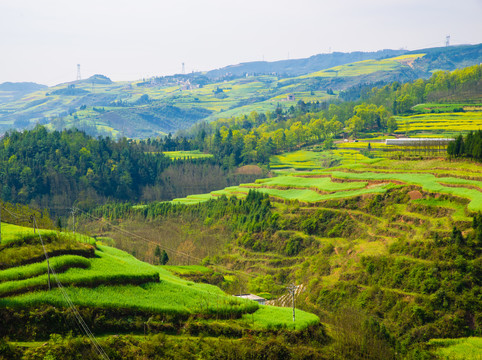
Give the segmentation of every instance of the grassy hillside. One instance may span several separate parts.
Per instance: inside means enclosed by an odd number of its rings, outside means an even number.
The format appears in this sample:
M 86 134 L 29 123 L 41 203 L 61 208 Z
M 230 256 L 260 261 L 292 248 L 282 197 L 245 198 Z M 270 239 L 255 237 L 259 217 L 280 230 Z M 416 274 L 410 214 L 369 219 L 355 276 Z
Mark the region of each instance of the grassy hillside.
M 349 339 L 352 333 L 365 334 L 368 338 L 359 342 L 379 341 L 387 347 L 405 354 L 401 358 L 412 358 L 416 347 L 443 356 L 464 356 L 468 359 L 477 359 L 476 351 L 468 351 L 462 340 L 448 343 L 430 338 L 480 336 L 481 326 L 481 309 L 478 300 L 481 285 L 478 273 L 482 251 L 478 238 L 480 231 L 474 216 L 482 210 L 482 169 L 478 164 L 467 161 L 449 161 L 439 158 L 414 161 L 365 157 L 356 150 L 340 149 L 327 152 L 300 151 L 273 157 L 271 163 L 276 166 L 276 176 L 220 191 L 175 200 L 171 210 L 159 211 L 158 205 L 145 205 L 144 214 L 158 214 L 156 219 L 179 219 L 207 236 L 210 229 L 227 232 L 226 249 L 210 247 L 211 255 L 204 259 L 204 263 L 212 263 L 231 280 L 225 286 L 229 292 L 241 288 L 279 298 L 276 303 L 284 303 L 282 282 L 291 281 L 303 285 L 296 299 L 300 307 L 317 313 L 328 325 L 334 342 L 331 350 L 343 353 L 344 349 L 363 345 Z M 267 213 L 261 208 L 249 208 L 251 190 L 268 194 L 272 209 Z M 190 254 L 198 254 L 204 243 L 193 242 Z M 171 235 L 169 244 L 182 247 L 182 239 Z M 364 324 L 371 323 L 374 328 L 367 328 Z M 140 212 L 134 211 L 132 216 L 139 216 Z M 236 204 L 233 195 L 241 200 Z M 336 167 L 325 167 L 335 162 Z
M 189 318 L 206 319 L 208 329 L 210 320 L 226 319 L 226 326 L 235 326 L 262 330 L 267 328 L 293 326 L 291 317 L 283 308 L 261 307 L 255 302 L 240 299 L 227 295 L 215 286 L 183 280 L 164 268 L 144 263 L 124 252 L 95 242 L 92 238 L 45 230 L 40 231 L 50 257 L 50 266 L 57 276 L 51 274 L 52 290 L 47 290 L 47 262 L 37 256 L 42 250 L 38 237 L 26 228 L 2 223 L 2 242 L 0 249 L 0 312 L 3 324 L 0 336 L 23 339 L 44 338 L 53 332 L 77 331 L 69 318 L 70 311 L 66 301 L 65 294 L 84 316 L 95 333 L 114 331 L 130 332 L 142 330 L 143 321 L 153 317 L 164 319 L 165 324 L 159 327 L 177 331 Z M 303 329 L 318 322 L 316 316 L 299 311 L 296 329 Z M 89 312 L 109 314 L 109 318 L 87 318 Z M 51 324 L 50 316 L 69 319 L 66 323 Z M 38 330 L 50 326 L 56 329 L 45 333 Z M 62 283 L 64 290 L 57 288 L 58 280 Z M 241 319 L 249 315 L 249 325 Z M 21 315 L 24 311 L 31 312 L 30 317 Z M 42 315 L 32 315 L 37 311 L 43 311 Z
M 297 77 L 285 78 L 275 75 L 261 75 L 232 78 L 220 82 L 198 75 L 183 75 L 129 82 L 113 82 L 101 75 L 96 75 L 86 80 L 63 84 L 33 92 L 19 99 L 15 99 L 0 105 L 0 129 L 5 130 L 12 127 L 21 129 L 32 126 L 36 123 L 45 124 L 52 129 L 61 129 L 65 127 L 76 127 L 93 134 L 101 134 L 113 137 L 125 136 L 133 138 L 155 137 L 182 129 L 186 129 L 201 119 L 210 120 L 248 114 L 253 111 L 262 112 L 274 111 L 279 104 L 287 109 L 301 99 L 306 102 L 328 100 L 336 98 L 337 91 L 363 83 L 402 81 L 414 80 L 422 75 L 413 68 L 415 62 L 424 56 L 424 53 L 406 55 L 380 60 L 367 60 L 333 67 Z M 294 95 L 294 100 L 287 101 L 287 94 Z

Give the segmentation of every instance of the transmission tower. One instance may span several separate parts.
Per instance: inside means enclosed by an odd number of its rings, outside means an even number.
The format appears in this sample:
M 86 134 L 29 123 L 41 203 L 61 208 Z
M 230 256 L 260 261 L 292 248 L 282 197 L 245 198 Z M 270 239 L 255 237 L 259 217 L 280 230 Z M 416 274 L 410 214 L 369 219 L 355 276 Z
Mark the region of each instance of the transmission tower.
M 81 80 L 80 64 L 77 64 L 77 81 Z
M 183 61 L 182 66 L 182 74 L 185 74 L 185 64 Z
M 450 46 L 450 35 L 447 35 L 446 38 L 445 46 L 448 46 L 446 47 Z

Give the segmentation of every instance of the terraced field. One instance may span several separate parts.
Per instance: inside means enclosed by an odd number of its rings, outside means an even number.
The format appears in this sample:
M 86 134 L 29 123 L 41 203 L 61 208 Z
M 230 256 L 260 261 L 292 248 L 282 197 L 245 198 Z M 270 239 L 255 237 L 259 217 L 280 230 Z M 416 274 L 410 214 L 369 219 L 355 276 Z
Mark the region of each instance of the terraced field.
M 482 112 L 476 111 L 469 111 L 465 112 L 455 112 L 414 115 L 408 116 L 401 116 L 395 117 L 397 122 L 398 128 L 395 133 L 405 133 L 409 131 L 412 133 L 419 133 L 424 132 L 429 133 L 448 134 L 480 130 L 482 127 Z
M 231 196 L 245 196 L 250 189 L 256 189 L 282 201 L 298 200 L 305 203 L 316 203 L 324 200 L 360 196 L 368 194 L 384 193 L 397 186 L 415 186 L 425 193 L 443 194 L 463 199 L 468 202 L 467 211 L 477 212 L 482 210 L 482 167 L 474 163 L 465 161 L 451 162 L 440 160 L 416 161 L 402 161 L 378 158 L 370 159 L 364 156 L 355 150 L 342 149 L 328 152 L 299 151 L 272 157 L 273 169 L 288 169 L 286 170 L 277 170 L 275 177 L 259 180 L 254 183 L 231 187 L 208 194 L 192 195 L 186 198 L 172 200 L 178 203 L 195 203 L 208 200 L 222 195 Z M 325 164 L 329 164 L 335 162 L 341 164 L 335 167 L 323 168 Z
M 434 351 L 441 359 L 460 360 L 482 360 L 482 338 L 478 337 L 468 337 L 470 338 L 448 339 L 434 339 L 429 342 L 429 346 L 433 347 L 436 350 Z
M 329 86 L 337 89 L 357 84 L 358 77 L 372 76 L 374 81 L 379 72 L 389 76 L 390 72 L 397 74 L 405 69 L 417 58 L 424 55 L 420 54 L 380 60 L 368 60 L 340 66 L 299 77 L 283 78 L 271 75 L 248 76 L 228 81 L 206 84 L 199 86 L 186 83 L 181 79 L 159 83 L 155 81 L 110 82 L 109 78 L 101 78 L 101 83 L 88 80 L 67 84 L 62 84 L 30 93 L 21 99 L 0 104 L 0 130 L 12 127 L 23 128 L 38 122 L 48 126 L 51 130 L 72 126 L 112 137 L 125 136 L 132 138 L 144 138 L 162 135 L 186 128 L 203 118 L 208 121 L 247 114 L 253 111 L 262 112 L 274 111 L 277 105 L 287 109 L 301 100 L 305 102 L 336 99 L 338 92 L 328 94 L 319 86 L 313 90 L 312 81 L 329 81 L 336 76 L 336 86 Z M 294 99 L 288 100 L 287 94 L 293 95 Z
M 202 153 L 198 150 L 194 150 L 196 151 L 166 151 L 162 153 L 172 159 L 189 159 L 187 158 L 193 159 L 206 158 L 210 158 L 214 156 L 211 154 L 206 154 Z
M 284 309 L 261 307 L 255 302 L 240 299 L 227 295 L 217 287 L 211 285 L 196 283 L 179 278 L 165 268 L 145 263 L 122 251 L 96 243 L 94 239 L 83 237 L 76 238 L 69 234 L 45 230 L 41 230 L 47 253 L 50 253 L 50 268 L 56 273 L 50 275 L 53 290 L 48 291 L 47 261 L 37 254 L 43 252 L 39 239 L 30 233 L 26 234 L 26 228 L 8 224 L 2 224 L 2 242 L 0 246 L 0 312 L 9 308 L 20 309 L 31 309 L 52 306 L 60 309 L 68 307 L 65 294 L 69 297 L 71 302 L 81 308 L 102 309 L 106 311 L 120 309 L 126 314 L 134 314 L 138 312 L 171 316 L 180 319 L 185 319 L 190 316 L 200 316 L 206 318 L 240 318 L 244 315 L 248 315 L 252 327 L 261 329 L 270 326 L 284 326 L 292 324 L 292 319 Z M 315 315 L 300 312 L 300 321 L 296 323 L 297 330 L 319 321 Z M 59 282 L 63 285 L 64 291 L 56 286 Z M 13 261 L 6 259 L 15 253 Z

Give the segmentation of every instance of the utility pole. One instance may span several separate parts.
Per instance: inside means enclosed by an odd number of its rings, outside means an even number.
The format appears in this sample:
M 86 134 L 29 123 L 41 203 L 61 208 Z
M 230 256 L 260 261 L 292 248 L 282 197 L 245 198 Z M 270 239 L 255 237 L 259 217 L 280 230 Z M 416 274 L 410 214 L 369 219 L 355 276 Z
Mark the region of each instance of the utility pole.
M 295 322 L 295 292 L 297 287 L 292 283 L 287 288 L 292 297 L 292 301 L 293 317 L 293 322 Z

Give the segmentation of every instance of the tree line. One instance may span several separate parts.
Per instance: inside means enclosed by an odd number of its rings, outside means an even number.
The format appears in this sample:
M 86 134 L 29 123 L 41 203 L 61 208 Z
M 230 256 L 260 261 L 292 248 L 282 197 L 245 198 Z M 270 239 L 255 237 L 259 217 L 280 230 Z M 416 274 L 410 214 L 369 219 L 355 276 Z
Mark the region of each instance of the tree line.
M 84 208 L 94 207 L 107 201 L 137 201 L 168 200 L 193 193 L 206 192 L 237 184 L 241 181 L 254 181 L 253 176 L 230 173 L 214 159 L 201 159 L 173 160 L 161 153 L 166 149 L 172 150 L 173 144 L 169 142 L 169 137 L 163 140 L 147 141 L 137 141 L 124 138 L 116 141 L 108 137 L 95 138 L 75 129 L 49 132 L 44 126 L 37 126 L 34 130 L 20 132 L 14 131 L 7 133 L 0 141 L 0 196 L 3 200 L 18 203 L 29 204 L 38 208 L 50 208 L 51 212 L 62 213 L 61 210 L 75 205 Z
M 452 101 L 461 99 L 465 101 L 475 100 L 480 93 L 482 74 L 482 65 L 474 65 L 462 69 L 458 69 L 451 72 L 447 71 L 437 71 L 427 80 L 421 79 L 411 82 L 402 84 L 398 82 L 394 82 L 385 86 L 369 87 L 371 86 L 361 87 L 353 92 L 358 92 L 359 100 L 380 106 L 382 105 L 395 115 L 410 112 L 412 107 L 415 105 L 428 102 Z M 345 96 L 351 99 L 356 98 L 356 95 L 348 91 Z
M 449 143 L 447 150 L 447 153 L 450 158 L 458 158 L 462 157 L 466 158 L 470 158 L 480 162 L 482 159 L 482 131 L 479 130 L 475 132 L 469 132 L 466 136 L 460 135 L 454 141 Z

